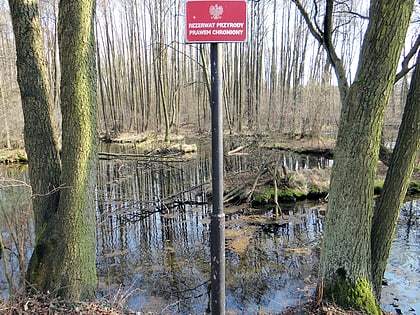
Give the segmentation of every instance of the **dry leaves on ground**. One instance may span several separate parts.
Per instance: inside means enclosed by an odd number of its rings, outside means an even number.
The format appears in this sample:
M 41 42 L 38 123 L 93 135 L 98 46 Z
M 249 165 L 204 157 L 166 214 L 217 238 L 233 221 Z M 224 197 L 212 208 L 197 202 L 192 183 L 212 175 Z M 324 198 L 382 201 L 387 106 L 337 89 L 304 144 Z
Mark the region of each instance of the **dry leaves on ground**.
M 317 301 L 313 300 L 297 306 L 288 308 L 284 311 L 278 315 L 366 315 L 366 313 L 349 308 L 345 309 L 331 303 L 323 302 L 318 303 Z M 387 312 L 383 311 L 383 315 L 392 315 L 392 313 Z
M 135 313 L 123 310 L 116 309 L 99 302 L 72 302 L 57 298 L 51 298 L 45 295 L 37 295 L 33 296 L 16 296 L 12 302 L 0 300 L 0 315 L 30 315 L 34 314 L 41 315 L 91 315 L 95 314 L 112 315 L 130 315 Z

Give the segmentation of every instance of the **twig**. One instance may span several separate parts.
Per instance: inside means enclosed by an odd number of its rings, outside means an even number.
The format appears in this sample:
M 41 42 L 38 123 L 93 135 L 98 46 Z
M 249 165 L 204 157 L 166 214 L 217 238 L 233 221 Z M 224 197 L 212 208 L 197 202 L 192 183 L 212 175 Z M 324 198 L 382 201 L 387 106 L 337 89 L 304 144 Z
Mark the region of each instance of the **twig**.
M 2 259 L 5 276 L 8 284 L 9 297 L 13 297 L 13 287 L 12 280 L 8 271 L 4 245 L 1 233 L 0 234 L 0 256 Z

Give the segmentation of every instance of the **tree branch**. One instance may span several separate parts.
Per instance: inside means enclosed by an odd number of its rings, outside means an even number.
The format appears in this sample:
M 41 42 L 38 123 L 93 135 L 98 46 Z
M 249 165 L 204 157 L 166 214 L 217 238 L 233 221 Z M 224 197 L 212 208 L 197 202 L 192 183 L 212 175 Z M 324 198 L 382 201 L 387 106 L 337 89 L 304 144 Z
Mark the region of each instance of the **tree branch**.
M 420 45 L 420 35 L 418 35 L 416 40 L 413 46 L 405 57 L 401 64 L 402 68 L 396 75 L 395 79 L 395 83 L 398 81 L 407 74 L 410 70 L 414 68 L 416 66 L 411 66 L 410 68 L 409 63 L 412 58 L 413 58 L 419 49 Z
M 343 64 L 341 60 L 338 56 L 333 46 L 331 37 L 332 35 L 332 25 L 334 4 L 334 0 L 327 0 L 326 7 L 326 12 L 324 20 L 324 31 L 322 32 L 317 30 L 311 20 L 307 12 L 299 0 L 291 0 L 295 4 L 305 21 L 311 33 L 318 42 L 323 46 L 327 53 L 329 59 L 335 71 L 339 89 L 340 93 L 340 97 L 343 102 L 348 92 L 349 86 L 348 81 L 346 75 L 346 71 Z
M 369 17 L 363 15 L 359 13 L 352 11 L 337 11 L 334 13 L 339 14 L 349 14 L 360 18 L 365 20 L 369 20 Z
M 323 37 L 321 33 L 321 32 L 318 31 L 315 26 L 312 22 L 309 16 L 309 15 L 299 0 L 292 0 L 292 2 L 296 5 L 298 9 L 305 21 L 309 29 L 309 30 L 316 40 L 322 45 L 324 44 L 323 41 Z
M 322 31 L 320 27 L 318 25 L 316 17 L 318 16 L 318 4 L 316 0 L 313 0 L 313 2 L 315 10 L 313 19 L 314 21 L 315 26 L 318 32 L 322 35 Z

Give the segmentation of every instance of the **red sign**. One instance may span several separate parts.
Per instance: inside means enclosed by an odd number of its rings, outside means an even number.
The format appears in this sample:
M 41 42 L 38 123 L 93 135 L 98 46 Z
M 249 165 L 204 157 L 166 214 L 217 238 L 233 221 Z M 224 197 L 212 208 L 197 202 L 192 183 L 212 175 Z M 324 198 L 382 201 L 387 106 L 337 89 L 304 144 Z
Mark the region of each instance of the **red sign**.
M 246 41 L 247 17 L 247 6 L 245 0 L 222 0 L 216 1 L 212 0 L 187 0 L 186 5 L 186 42 L 191 43 L 228 42 L 242 42 Z

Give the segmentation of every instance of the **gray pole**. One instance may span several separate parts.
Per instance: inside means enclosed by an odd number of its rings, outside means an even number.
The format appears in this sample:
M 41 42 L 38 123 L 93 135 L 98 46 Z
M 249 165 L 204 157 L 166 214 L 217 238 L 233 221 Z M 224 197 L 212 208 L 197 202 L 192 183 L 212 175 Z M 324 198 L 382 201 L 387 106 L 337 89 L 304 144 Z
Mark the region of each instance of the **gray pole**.
M 211 102 L 212 124 L 212 175 L 213 207 L 211 218 L 211 235 L 210 233 L 211 243 L 211 310 L 213 315 L 225 314 L 225 216 L 223 210 L 223 172 L 224 168 L 223 163 L 223 134 L 222 77 L 222 63 L 220 62 L 221 52 L 220 45 L 212 42 L 210 55 L 211 63 Z

